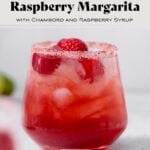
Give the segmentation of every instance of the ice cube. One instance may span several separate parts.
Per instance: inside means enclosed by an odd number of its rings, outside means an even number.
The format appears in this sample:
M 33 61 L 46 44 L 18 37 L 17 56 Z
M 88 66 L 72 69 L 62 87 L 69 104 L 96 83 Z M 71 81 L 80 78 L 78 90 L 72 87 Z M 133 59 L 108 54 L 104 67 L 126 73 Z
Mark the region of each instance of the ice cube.
M 69 59 L 64 61 L 67 61 L 65 62 L 68 66 L 66 67 L 70 66 L 70 68 L 74 68 L 73 69 L 77 74 L 78 75 L 79 74 L 83 76 L 85 76 L 85 70 L 82 65 L 79 61 L 80 60 L 72 59 L 74 60 Z
M 53 93 L 53 97 L 57 106 L 57 107 L 62 108 L 63 108 L 69 105 L 73 100 L 73 95 L 69 89 L 65 88 L 58 88 L 60 89 L 56 89 Z

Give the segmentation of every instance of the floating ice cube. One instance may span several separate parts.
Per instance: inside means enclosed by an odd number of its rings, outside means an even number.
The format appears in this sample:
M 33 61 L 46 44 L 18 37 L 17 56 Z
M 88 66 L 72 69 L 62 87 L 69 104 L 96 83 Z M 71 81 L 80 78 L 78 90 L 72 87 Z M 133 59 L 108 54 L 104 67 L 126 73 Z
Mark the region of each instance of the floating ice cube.
M 85 76 L 85 70 L 82 65 L 79 61 L 77 58 L 77 60 L 75 59 L 71 60 L 73 59 L 68 59 L 68 61 L 67 59 L 65 63 L 67 64 L 67 68 L 69 65 L 71 69 L 72 68 L 75 72 L 76 73 L 78 74 L 76 75 L 80 74 L 78 75 Z M 71 77 L 72 79 L 72 76 Z
M 70 90 L 66 88 L 58 88 L 60 89 L 56 89 L 53 93 L 53 96 L 56 104 L 59 108 L 63 108 L 68 105 L 73 101 L 73 96 Z

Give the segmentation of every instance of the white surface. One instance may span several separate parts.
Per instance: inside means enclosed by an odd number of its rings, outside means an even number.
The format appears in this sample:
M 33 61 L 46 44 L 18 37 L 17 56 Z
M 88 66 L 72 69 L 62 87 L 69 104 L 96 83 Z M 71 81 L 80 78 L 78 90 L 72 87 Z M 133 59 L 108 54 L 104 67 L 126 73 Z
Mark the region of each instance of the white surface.
M 128 93 L 126 96 L 126 100 L 128 111 L 128 126 L 125 132 L 109 150 L 150 150 L 150 116 L 149 118 L 150 112 L 150 92 L 148 93 Z
M 15 96 L 20 98 L 23 94 L 23 89 L 25 84 L 25 80 L 30 60 L 30 49 L 32 44 L 38 42 L 48 40 L 58 40 L 65 37 L 77 37 L 82 39 L 86 41 L 99 41 L 112 43 L 116 45 L 119 49 L 119 56 L 121 72 L 124 85 L 125 89 L 134 90 L 143 90 L 145 91 L 150 90 L 150 69 L 147 68 L 150 63 L 150 46 L 149 42 L 150 36 L 150 28 L 146 27 L 140 28 L 136 27 L 132 28 L 76 28 L 64 28 L 66 27 L 58 28 L 45 28 L 36 27 L 32 28 L 0 28 L 0 71 L 3 71 L 9 74 L 16 80 L 17 86 L 17 92 Z
M 150 93 L 127 93 L 126 96 L 126 101 L 128 113 L 128 125 L 126 130 L 122 135 L 108 150 L 150 150 L 150 116 L 149 118 L 150 110 Z M 22 149 L 20 150 L 42 150 L 24 133 L 20 140 L 22 141 Z

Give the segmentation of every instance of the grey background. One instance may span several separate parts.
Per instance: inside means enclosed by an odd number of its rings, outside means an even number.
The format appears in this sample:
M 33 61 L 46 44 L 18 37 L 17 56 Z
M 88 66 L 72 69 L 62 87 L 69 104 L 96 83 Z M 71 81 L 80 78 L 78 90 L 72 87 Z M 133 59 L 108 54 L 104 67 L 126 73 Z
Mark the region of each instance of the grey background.
M 77 37 L 83 40 L 88 41 L 93 41 L 108 42 L 114 44 L 118 47 L 119 51 L 119 56 L 120 68 L 123 82 L 124 86 L 125 92 L 150 92 L 150 71 L 149 67 L 150 63 L 150 28 L 129 27 L 131 28 L 126 27 L 122 28 L 115 27 L 111 28 L 100 28 L 96 27 L 96 28 L 91 27 L 79 28 L 72 27 L 68 28 L 64 27 L 60 28 L 53 27 L 49 28 L 34 27 L 26 28 L 21 27 L 19 28 L 11 28 L 0 28 L 0 70 L 8 74 L 15 80 L 17 85 L 14 97 L 22 99 L 23 92 L 27 73 L 30 61 L 30 50 L 33 43 L 50 40 L 58 40 L 62 38 L 73 37 Z

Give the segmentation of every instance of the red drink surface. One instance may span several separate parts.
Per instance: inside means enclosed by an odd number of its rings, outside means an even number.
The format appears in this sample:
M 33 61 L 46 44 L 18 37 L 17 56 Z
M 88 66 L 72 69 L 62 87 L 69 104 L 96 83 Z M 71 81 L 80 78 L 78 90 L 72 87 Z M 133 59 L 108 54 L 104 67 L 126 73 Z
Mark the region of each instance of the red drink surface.
M 117 55 L 109 50 L 109 54 L 107 54 L 106 49 L 111 49 L 111 45 L 103 44 L 103 48 L 105 47 L 104 56 L 102 51 L 99 53 L 93 52 L 93 55 L 89 52 L 83 52 L 80 56 L 80 52 L 76 53 L 63 52 L 58 54 L 61 59 L 60 65 L 56 68 L 54 72 L 50 74 L 41 74 L 37 72 L 31 67 L 28 77 L 26 86 L 24 100 L 25 98 L 24 113 L 24 127 L 33 139 L 44 148 L 49 147 L 61 149 L 89 149 L 108 146 L 116 140 L 124 130 L 126 126 L 127 119 L 122 86 L 120 78 L 120 75 L 118 66 Z M 83 80 L 80 75 L 85 73 L 83 67 L 79 61 L 81 57 L 95 60 L 103 64 L 104 70 L 103 75 L 93 71 L 94 80 L 90 83 L 88 79 Z M 33 48 L 33 53 L 37 52 L 41 53 L 41 47 L 43 46 L 47 48 L 50 43 L 48 42 L 42 45 Z M 51 52 L 50 55 L 56 55 L 56 52 Z M 42 54 L 47 55 L 47 50 Z M 99 66 L 95 66 L 97 70 Z

